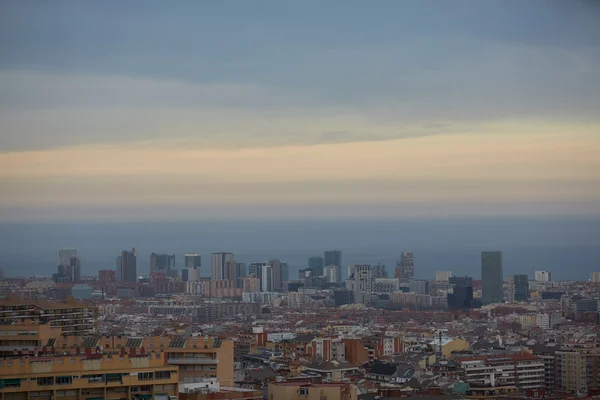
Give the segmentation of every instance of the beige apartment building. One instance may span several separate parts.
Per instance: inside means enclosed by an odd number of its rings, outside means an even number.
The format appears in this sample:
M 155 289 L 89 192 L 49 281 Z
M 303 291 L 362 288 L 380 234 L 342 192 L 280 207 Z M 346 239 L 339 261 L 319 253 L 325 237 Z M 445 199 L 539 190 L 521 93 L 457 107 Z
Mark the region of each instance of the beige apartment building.
M 177 367 L 164 365 L 164 353 L 155 352 L 137 356 L 92 353 L 84 355 L 44 355 L 36 357 L 6 358 L 0 360 L 0 400 L 26 400 L 30 399 L 43 400 L 62 400 L 147 399 L 168 400 L 177 398 L 179 376 Z
M 357 400 L 358 396 L 357 388 L 355 385 L 346 383 L 322 383 L 318 384 L 314 383 L 298 382 L 282 382 L 278 383 L 270 383 L 268 389 L 268 400 L 278 400 L 282 399 L 289 400 L 320 400 L 324 399 L 331 400 Z
M 600 347 L 595 346 L 593 347 L 586 347 L 562 349 L 556 351 L 555 355 L 556 365 L 555 386 L 557 390 L 584 393 L 591 389 L 600 389 Z

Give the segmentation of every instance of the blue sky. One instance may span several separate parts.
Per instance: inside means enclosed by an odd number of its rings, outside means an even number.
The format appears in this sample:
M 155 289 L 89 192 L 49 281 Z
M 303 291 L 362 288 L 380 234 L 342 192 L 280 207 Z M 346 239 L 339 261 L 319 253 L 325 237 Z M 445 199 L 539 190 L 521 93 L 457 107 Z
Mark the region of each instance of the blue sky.
M 546 212 L 598 213 L 598 168 L 600 97 L 600 3 L 593 1 L 430 1 L 326 2 L 226 1 L 212 2 L 5 1 L 0 4 L 0 171 L 0 188 L 11 195 L 0 201 L 0 217 L 28 216 L 34 208 L 42 215 L 68 215 L 73 206 L 82 210 L 78 216 L 95 215 L 92 209 L 109 207 L 117 216 L 137 205 L 152 207 L 152 214 L 172 215 L 174 207 L 193 207 L 202 197 L 201 206 L 222 213 L 254 206 L 301 209 L 308 204 L 329 215 L 329 205 L 342 203 L 356 214 L 385 204 L 390 215 L 401 214 L 407 204 L 419 204 L 418 212 L 466 213 L 476 204 L 482 213 Z M 412 196 L 389 187 L 413 187 Z M 185 188 L 192 179 L 199 186 L 196 193 Z M 445 186 L 465 188 L 460 196 Z M 168 184 L 171 195 L 155 189 Z M 65 196 L 68 187 L 83 194 Z M 286 192 L 289 196 L 265 196 L 274 192 Z M 138 187 L 124 195 L 123 187 Z

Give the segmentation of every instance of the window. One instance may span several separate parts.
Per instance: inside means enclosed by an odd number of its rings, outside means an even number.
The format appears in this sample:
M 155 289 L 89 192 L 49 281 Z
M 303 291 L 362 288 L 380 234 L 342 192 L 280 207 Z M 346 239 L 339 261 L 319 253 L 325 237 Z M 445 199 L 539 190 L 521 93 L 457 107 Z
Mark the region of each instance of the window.
M 41 378 L 37 378 L 37 384 L 38 386 L 42 386 L 53 385 L 54 383 L 54 378 L 52 377 L 39 377 Z
M 16 388 L 20 387 L 20 379 L 18 378 L 16 379 L 5 379 L 2 381 L 4 389 L 5 388 Z
M 57 376 L 56 379 L 56 384 L 59 385 L 72 384 L 72 376 Z
M 298 389 L 298 395 L 307 396 L 308 396 L 309 392 L 309 389 L 304 387 Z
M 171 372 L 169 371 L 156 371 L 155 375 L 155 379 L 170 379 L 171 375 Z
M 138 380 L 152 380 L 154 379 L 153 374 L 152 372 L 140 372 L 142 373 L 138 373 Z
M 104 381 L 104 375 L 88 375 L 88 383 L 103 383 Z

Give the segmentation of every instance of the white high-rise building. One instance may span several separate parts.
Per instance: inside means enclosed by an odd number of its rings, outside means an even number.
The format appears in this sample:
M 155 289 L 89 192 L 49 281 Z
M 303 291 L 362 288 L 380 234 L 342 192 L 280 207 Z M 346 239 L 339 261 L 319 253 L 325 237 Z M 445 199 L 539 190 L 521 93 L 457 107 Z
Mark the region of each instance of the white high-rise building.
M 543 271 L 539 270 L 541 271 L 535 271 L 534 277 L 535 281 L 540 282 L 551 282 L 551 272 L 547 271 Z
M 448 282 L 450 278 L 454 276 L 452 271 L 437 271 L 436 274 L 436 281 L 444 282 Z
M 327 282 L 333 283 L 337 283 L 339 274 L 338 271 L 338 266 L 334 265 L 330 266 L 326 266 L 324 269 L 324 275 L 326 279 Z
M 596 283 L 600 283 L 600 272 L 592 272 L 591 275 L 590 281 Z

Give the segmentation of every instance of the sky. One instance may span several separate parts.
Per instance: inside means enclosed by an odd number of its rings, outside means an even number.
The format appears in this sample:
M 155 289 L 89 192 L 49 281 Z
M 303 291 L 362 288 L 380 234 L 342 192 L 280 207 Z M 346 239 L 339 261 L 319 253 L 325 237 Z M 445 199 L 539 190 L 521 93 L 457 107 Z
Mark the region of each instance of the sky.
M 238 218 L 387 217 L 501 215 L 600 215 L 600 2 L 591 0 L 411 1 L 250 1 L 128 1 L 0 1 L 0 221 Z

